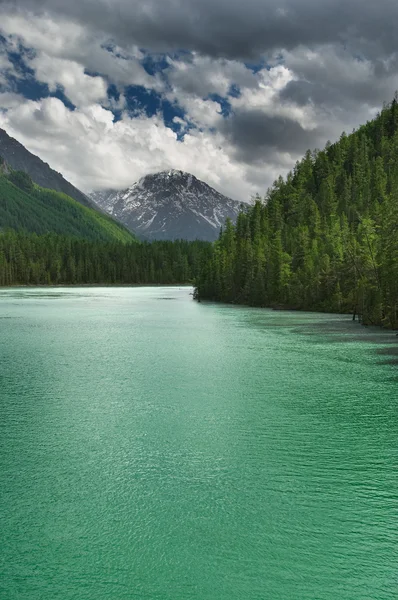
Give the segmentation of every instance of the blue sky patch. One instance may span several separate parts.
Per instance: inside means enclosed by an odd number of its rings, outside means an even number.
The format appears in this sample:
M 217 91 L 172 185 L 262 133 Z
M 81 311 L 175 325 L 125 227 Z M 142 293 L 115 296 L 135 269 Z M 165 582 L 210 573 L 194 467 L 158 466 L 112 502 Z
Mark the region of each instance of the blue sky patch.
M 138 114 L 143 113 L 149 118 L 160 113 L 163 117 L 164 124 L 183 137 L 182 128 L 180 124 L 173 121 L 175 117 L 182 119 L 186 119 L 186 113 L 178 103 L 173 103 L 166 99 L 156 91 L 145 88 L 144 86 L 133 85 L 125 88 L 124 92 L 126 100 L 127 110 L 131 116 L 138 116 Z
M 165 126 L 173 130 L 176 134 L 178 140 L 183 141 L 185 133 L 197 126 L 188 121 L 186 111 L 176 102 L 169 101 L 159 92 L 141 85 L 131 85 L 121 88 L 110 82 L 107 89 L 107 96 L 110 101 L 106 108 L 112 111 L 115 121 L 122 120 L 124 110 L 133 118 L 143 114 L 149 118 L 157 114 L 162 116 Z M 50 91 L 48 85 L 37 80 L 34 71 L 26 65 L 24 58 L 28 56 L 34 56 L 34 50 L 20 46 L 19 51 L 6 53 L 14 66 L 17 76 L 10 73 L 7 83 L 8 89 L 30 100 L 36 101 L 48 97 L 55 97 L 61 100 L 68 109 L 75 110 L 76 106 L 65 95 L 63 88 L 59 85 L 55 91 Z M 192 52 L 177 52 L 172 55 L 144 53 L 144 57 L 141 63 L 150 76 L 160 74 L 167 85 L 167 75 L 162 73 L 170 66 L 167 57 L 174 59 L 181 59 L 182 57 L 189 62 L 192 58 Z M 211 94 L 203 100 L 211 100 L 217 102 L 220 107 L 219 111 L 226 119 L 231 113 L 232 109 L 228 98 L 215 94 Z M 237 85 L 231 85 L 228 95 L 230 97 L 239 97 L 241 91 Z M 111 43 L 102 47 L 111 53 L 122 58 L 128 59 L 118 52 Z M 103 74 L 85 69 L 85 74 L 92 77 L 104 77 Z M 126 102 L 125 106 L 117 106 L 122 93 Z M 5 39 L 0 37 L 0 45 L 7 49 Z M 183 123 L 174 121 L 175 117 L 185 122 Z
M 144 58 L 140 61 L 145 70 L 149 75 L 154 76 L 159 73 L 160 73 L 166 69 L 170 66 L 167 60 L 167 55 L 157 55 L 145 54 Z
M 227 98 L 225 98 L 217 94 L 211 94 L 205 99 L 209 99 L 215 102 L 219 103 L 220 107 L 220 111 L 219 111 L 222 115 L 223 117 L 227 117 L 231 114 L 232 109 L 231 105 Z
M 13 65 L 17 75 L 9 74 L 7 78 L 7 86 L 11 91 L 20 95 L 29 100 L 36 101 L 48 97 L 55 97 L 61 100 L 68 109 L 74 110 L 75 106 L 65 95 L 61 86 L 57 86 L 57 88 L 54 92 L 50 92 L 48 85 L 39 81 L 35 77 L 34 70 L 28 67 L 24 61 L 22 56 L 30 55 L 34 55 L 33 50 L 20 46 L 20 52 L 7 52 L 8 59 Z

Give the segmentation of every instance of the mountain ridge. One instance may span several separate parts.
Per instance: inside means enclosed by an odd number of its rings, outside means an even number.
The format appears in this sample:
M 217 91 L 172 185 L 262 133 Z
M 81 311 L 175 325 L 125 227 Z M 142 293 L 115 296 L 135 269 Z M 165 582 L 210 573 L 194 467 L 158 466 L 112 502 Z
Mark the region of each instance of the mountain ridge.
M 0 128 L 0 155 L 13 170 L 23 171 L 31 177 L 32 181 L 41 187 L 64 193 L 86 207 L 93 208 L 93 204 L 89 198 L 64 178 L 62 174 L 54 170 L 50 166 L 28 150 L 18 141 L 7 133 L 4 129 Z

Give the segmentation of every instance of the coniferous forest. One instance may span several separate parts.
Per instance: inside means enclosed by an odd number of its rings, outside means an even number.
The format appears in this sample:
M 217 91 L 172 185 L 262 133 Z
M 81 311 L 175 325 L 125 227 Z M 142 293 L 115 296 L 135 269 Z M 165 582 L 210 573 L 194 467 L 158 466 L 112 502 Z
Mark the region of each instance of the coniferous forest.
M 93 241 L 50 233 L 42 235 L 11 231 L 0 234 L 0 286 L 11 285 L 129 284 L 158 284 L 191 283 L 198 273 L 201 263 L 207 262 L 211 247 L 209 242 L 166 241 L 147 243 L 130 243 Z
M 398 328 L 398 105 L 396 97 L 375 119 L 349 135 L 343 134 L 337 143 L 327 145 L 323 151 L 308 152 L 284 180 L 281 176 L 268 191 L 264 199 L 257 198 L 252 205 L 240 213 L 235 226 L 229 221 L 212 249 L 211 257 L 205 263 L 197 280 L 196 294 L 199 298 L 257 306 L 354 313 L 366 324 L 376 324 Z

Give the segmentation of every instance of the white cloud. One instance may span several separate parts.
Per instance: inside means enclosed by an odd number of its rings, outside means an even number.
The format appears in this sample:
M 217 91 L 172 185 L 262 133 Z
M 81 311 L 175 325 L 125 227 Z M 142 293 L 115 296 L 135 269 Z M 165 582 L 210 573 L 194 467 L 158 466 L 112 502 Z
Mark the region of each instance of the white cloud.
M 37 55 L 36 61 L 46 61 L 46 66 L 51 69 L 50 63 L 51 59 L 57 64 L 56 59 L 69 61 L 79 64 L 88 71 L 98 73 L 109 78 L 117 85 L 140 85 L 157 89 L 163 87 L 162 83 L 159 78 L 150 76 L 139 62 L 142 54 L 135 45 L 123 50 L 113 43 L 102 33 L 94 34 L 78 23 L 62 19 L 55 21 L 48 17 L 25 14 L 6 14 L 1 14 L 0 25 L 0 31 L 16 44 L 18 38 L 26 46 L 34 49 Z M 24 60 L 31 66 L 31 57 L 25 55 Z
M 12 92 L 6 91 L 8 92 L 0 92 L 0 111 L 5 111 L 11 108 L 14 108 L 25 102 L 25 99 L 20 95 Z
M 107 84 L 103 78 L 98 76 L 90 76 L 85 73 L 82 65 L 72 61 L 59 58 L 50 57 L 42 53 L 30 61 L 29 65 L 34 69 L 37 79 L 42 82 L 47 83 L 50 91 L 54 93 L 59 85 L 63 87 L 65 94 L 73 104 L 80 107 L 94 103 L 104 101 L 107 97 Z
M 227 96 L 232 84 L 239 86 L 250 88 L 258 86 L 254 73 L 243 64 L 236 61 L 224 59 L 215 59 L 208 57 L 193 54 L 189 60 L 185 59 L 174 60 L 169 59 L 169 67 L 167 71 L 168 81 L 176 93 L 183 93 L 204 98 L 211 94 L 217 94 L 221 96 Z
M 200 128 L 207 127 L 212 128 L 217 126 L 223 118 L 221 114 L 221 107 L 219 103 L 211 100 L 203 100 L 199 98 L 181 94 L 174 97 L 182 108 L 186 111 L 188 120 Z
M 10 75 L 16 76 L 17 74 L 15 70 L 14 66 L 8 57 L 5 46 L 0 46 L 0 86 L 4 87 L 8 87 L 8 79 Z
M 247 110 L 259 110 L 268 116 L 286 117 L 298 121 L 305 129 L 311 129 L 315 127 L 314 118 L 310 107 L 299 107 L 290 102 L 281 102 L 279 94 L 288 84 L 295 79 L 295 75 L 292 70 L 283 65 L 278 65 L 268 69 L 266 67 L 255 74 L 256 87 L 242 89 L 241 93 L 239 97 L 229 99 L 234 110 L 244 109 Z
M 26 146 L 29 150 L 38 155 L 83 190 L 114 187 L 121 188 L 126 187 L 146 173 L 173 168 L 189 171 L 213 185 L 226 194 L 241 200 L 247 200 L 257 190 L 245 176 L 245 167 L 233 159 L 233 150 L 220 134 L 196 131 L 187 134 L 184 143 L 180 142 L 173 131 L 165 126 L 159 116 L 131 118 L 126 114 L 119 122 L 114 122 L 112 112 L 98 105 L 70 111 L 58 98 L 47 98 L 38 102 L 28 101 L 0 114 L 0 126 Z

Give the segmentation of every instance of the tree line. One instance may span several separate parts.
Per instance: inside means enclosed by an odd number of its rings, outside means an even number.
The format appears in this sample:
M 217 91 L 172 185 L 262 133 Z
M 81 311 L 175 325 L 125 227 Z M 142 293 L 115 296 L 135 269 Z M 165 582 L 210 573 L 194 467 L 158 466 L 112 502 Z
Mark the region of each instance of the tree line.
M 130 243 L 94 241 L 50 233 L 41 235 L 10 230 L 0 234 L 0 286 L 15 285 L 122 284 L 162 284 L 191 283 L 199 273 L 200 265 L 206 263 L 210 254 L 211 246 L 209 242 L 166 241 L 147 243 Z
M 281 176 L 267 192 L 265 198 L 258 198 L 239 214 L 235 225 L 228 221 L 217 242 L 212 246 L 210 256 L 205 258 L 196 281 L 196 295 L 200 298 L 251 305 L 336 312 L 351 312 L 367 324 L 377 324 L 398 328 L 398 105 L 396 97 L 391 104 L 385 106 L 376 119 L 349 135 L 343 134 L 337 143 L 327 145 L 323 151 L 308 152 L 284 180 Z

